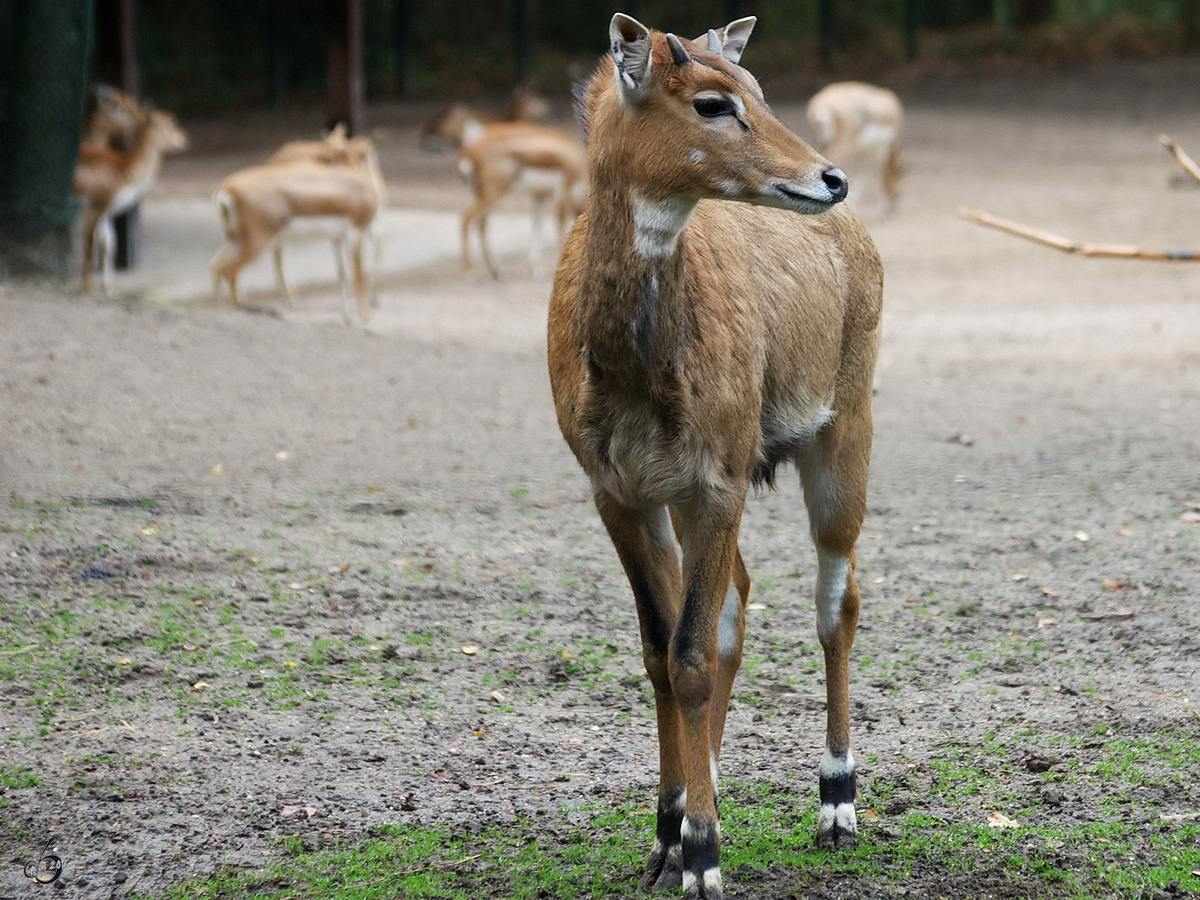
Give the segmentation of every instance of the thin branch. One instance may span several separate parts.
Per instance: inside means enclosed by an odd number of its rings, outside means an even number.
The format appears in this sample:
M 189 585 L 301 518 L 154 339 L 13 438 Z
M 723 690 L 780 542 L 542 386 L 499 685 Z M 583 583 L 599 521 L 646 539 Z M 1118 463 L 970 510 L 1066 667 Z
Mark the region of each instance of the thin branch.
M 1159 142 L 1168 149 L 1183 168 L 1200 183 L 1200 168 L 1174 139 L 1164 134 L 1160 134 L 1158 138 Z
M 979 211 L 963 208 L 958 213 L 965 219 L 990 227 L 1069 253 L 1083 256 L 1157 260 L 1162 261 L 1200 261 L 1200 251 L 1188 250 L 1163 250 L 1143 248 L 1135 245 L 1111 244 L 1093 244 L 1076 242 L 1054 234 L 1036 229 Z

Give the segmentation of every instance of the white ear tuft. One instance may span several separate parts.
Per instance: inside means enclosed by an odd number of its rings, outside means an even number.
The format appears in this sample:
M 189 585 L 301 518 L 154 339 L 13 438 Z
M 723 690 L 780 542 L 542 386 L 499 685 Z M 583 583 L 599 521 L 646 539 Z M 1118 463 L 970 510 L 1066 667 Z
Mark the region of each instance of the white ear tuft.
M 609 31 L 611 51 L 615 64 L 617 82 L 623 101 L 629 104 L 639 101 L 645 94 L 651 69 L 651 40 L 649 30 L 638 21 L 624 14 L 618 13 L 612 17 Z

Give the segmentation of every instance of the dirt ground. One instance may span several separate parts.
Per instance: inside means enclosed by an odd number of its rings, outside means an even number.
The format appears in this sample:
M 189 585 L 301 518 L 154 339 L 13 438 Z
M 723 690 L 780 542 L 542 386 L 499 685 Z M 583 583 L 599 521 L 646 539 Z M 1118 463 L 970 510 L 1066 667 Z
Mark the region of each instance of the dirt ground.
M 169 161 L 146 209 L 147 270 L 125 277 L 121 300 L 84 299 L 70 289 L 0 284 L 0 592 L 5 600 L 0 644 L 0 765 L 34 773 L 37 786 L 2 788 L 0 896 L 35 897 L 19 869 L 53 833 L 65 869 L 54 896 L 91 899 L 153 891 L 222 866 L 263 867 L 285 836 L 357 838 L 379 823 L 496 824 L 544 808 L 554 817 L 632 786 L 651 800 L 656 776 L 655 734 L 629 591 L 551 410 L 543 345 L 548 279 L 527 276 L 516 208 L 501 281 L 457 269 L 454 215 L 467 198 L 448 159 L 415 148 L 424 106 L 373 109 L 395 219 L 423 223 L 403 247 L 386 248 L 380 303 L 370 332 L 343 327 L 329 277 L 308 284 L 296 309 L 260 289 L 243 312 L 209 305 L 204 263 L 220 241 L 215 226 L 188 225 L 222 175 L 320 123 L 299 110 L 190 122 L 193 149 Z M 879 366 L 870 506 L 858 552 L 864 606 L 852 687 L 862 808 L 872 803 L 872 783 L 918 767 L 946 742 L 1007 747 L 1016 760 L 1038 739 L 1200 728 L 1200 265 L 1072 258 L 963 221 L 956 210 L 968 205 L 1083 240 L 1200 247 L 1200 194 L 1155 140 L 1166 131 L 1200 157 L 1200 60 L 1106 64 L 1085 70 L 896 76 L 909 113 L 902 208 L 886 222 L 871 214 L 870 184 L 861 204 L 886 265 L 885 330 Z M 729 778 L 791 785 L 799 806 L 814 803 L 825 703 L 811 601 L 814 561 L 796 479 L 749 501 L 740 544 L 755 584 L 744 675 L 736 688 L 721 771 Z M 1189 791 L 1149 791 L 1134 817 L 1195 812 L 1199 776 Z M 1072 796 L 1044 806 L 1047 820 L 1084 821 L 1102 815 L 1102 796 Z M 778 113 L 803 135 L 803 92 L 764 85 Z M 771 878 L 741 871 L 728 885 L 734 897 L 780 896 Z M 938 810 L 937 793 L 914 786 L 913 803 Z M 137 277 L 190 288 L 135 291 Z M 1094 760 L 1103 741 L 1065 751 Z M 52 684 L 21 672 L 59 671 Z

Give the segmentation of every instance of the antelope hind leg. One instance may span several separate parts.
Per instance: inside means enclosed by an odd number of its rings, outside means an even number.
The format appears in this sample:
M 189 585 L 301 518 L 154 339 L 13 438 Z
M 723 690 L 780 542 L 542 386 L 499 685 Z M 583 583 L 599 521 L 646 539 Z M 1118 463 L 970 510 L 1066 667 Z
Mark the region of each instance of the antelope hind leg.
M 819 770 L 820 803 L 817 842 L 822 847 L 849 847 L 857 842 L 855 762 L 849 742 L 849 656 L 856 632 L 860 601 L 855 577 L 855 545 L 866 509 L 867 472 L 871 440 L 869 390 L 865 407 L 843 409 L 798 461 L 818 562 L 815 596 L 818 636 L 824 650 L 827 694 L 827 731 L 825 748 Z

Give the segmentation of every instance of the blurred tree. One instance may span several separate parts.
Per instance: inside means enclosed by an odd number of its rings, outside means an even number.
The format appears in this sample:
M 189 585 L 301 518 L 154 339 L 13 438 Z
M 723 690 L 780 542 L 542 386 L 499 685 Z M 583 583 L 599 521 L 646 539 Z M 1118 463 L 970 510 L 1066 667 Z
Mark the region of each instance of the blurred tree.
M 82 128 L 91 19 L 91 0 L 0 0 L 0 271 L 15 274 L 67 275 L 72 257 L 72 233 L 77 207 L 72 191 L 74 169 Z

